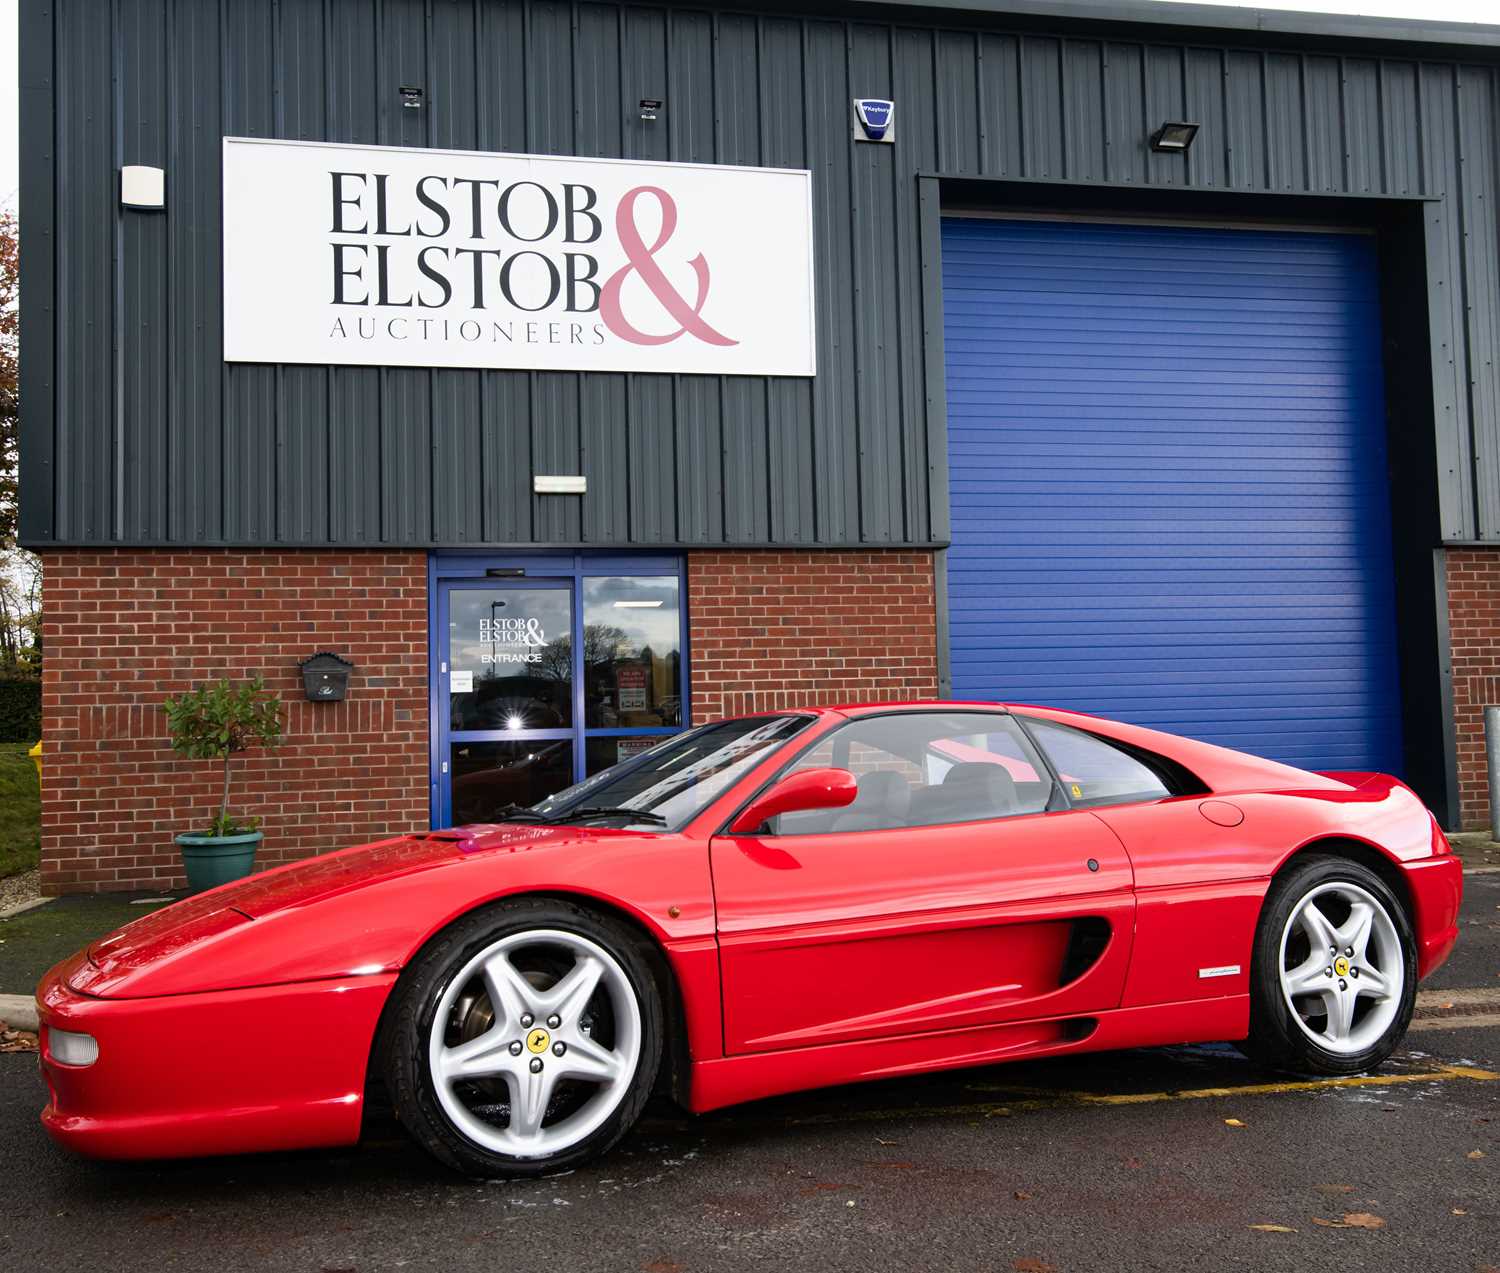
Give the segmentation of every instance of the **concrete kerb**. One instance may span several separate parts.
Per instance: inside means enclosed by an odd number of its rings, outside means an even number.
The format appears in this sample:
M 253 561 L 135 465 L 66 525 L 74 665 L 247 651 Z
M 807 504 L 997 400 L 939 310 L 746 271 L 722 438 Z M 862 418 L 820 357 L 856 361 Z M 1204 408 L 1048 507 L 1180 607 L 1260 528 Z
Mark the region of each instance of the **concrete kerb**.
M 38 1017 L 34 997 L 30 995 L 0 994 L 0 1020 L 11 1028 L 35 1032 L 38 1028 Z M 55 899 L 50 896 L 30 899 L 0 910 L 0 920 L 7 919 L 51 903 Z
M 0 1020 L 11 1028 L 35 1032 L 38 1028 L 38 1016 L 35 998 L 29 995 L 0 994 Z
M 21 902 L 0 910 L 0 920 L 4 920 L 51 903 L 57 899 L 50 897 L 38 897 Z

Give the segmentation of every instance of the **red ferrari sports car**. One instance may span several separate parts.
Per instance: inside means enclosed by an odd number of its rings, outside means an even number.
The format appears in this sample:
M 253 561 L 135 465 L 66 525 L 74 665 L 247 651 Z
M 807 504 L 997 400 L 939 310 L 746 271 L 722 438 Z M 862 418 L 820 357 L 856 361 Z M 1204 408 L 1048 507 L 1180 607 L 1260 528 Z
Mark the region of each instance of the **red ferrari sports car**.
M 1417 982 L 1444 961 L 1456 939 L 1462 872 L 1435 820 L 1402 782 L 1376 773 L 1313 773 L 1129 725 L 1044 708 L 940 702 L 784 711 L 696 727 L 531 808 L 504 809 L 496 823 L 402 836 L 286 866 L 191 898 L 134 922 L 52 969 L 38 989 L 47 1128 L 60 1143 L 101 1158 L 190 1155 L 354 1143 L 368 1090 L 381 1083 L 410 1134 L 445 1163 L 475 1176 L 532 1175 L 569 1168 L 612 1147 L 659 1088 L 696 1112 L 797 1089 L 1034 1056 L 1228 1039 L 1272 1067 L 1330 1075 L 1370 1069 L 1387 1059 L 1408 1026 Z

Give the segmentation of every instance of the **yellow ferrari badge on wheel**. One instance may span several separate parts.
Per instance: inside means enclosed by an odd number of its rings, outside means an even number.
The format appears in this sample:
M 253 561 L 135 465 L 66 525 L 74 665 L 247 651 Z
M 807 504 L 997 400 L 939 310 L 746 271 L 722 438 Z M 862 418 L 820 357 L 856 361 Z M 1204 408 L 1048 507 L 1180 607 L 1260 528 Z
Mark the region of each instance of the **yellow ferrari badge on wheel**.
M 537 1027 L 531 1031 L 527 1037 L 527 1047 L 533 1054 L 540 1054 L 546 1051 L 550 1041 L 550 1037 L 547 1031 Z

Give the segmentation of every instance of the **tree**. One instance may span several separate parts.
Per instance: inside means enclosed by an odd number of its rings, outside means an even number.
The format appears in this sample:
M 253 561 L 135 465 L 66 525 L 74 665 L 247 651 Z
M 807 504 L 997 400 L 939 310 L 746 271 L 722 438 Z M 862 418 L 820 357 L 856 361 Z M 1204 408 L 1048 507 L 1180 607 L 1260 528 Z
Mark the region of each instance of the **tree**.
M 34 676 L 40 673 L 40 560 L 17 546 L 18 514 L 19 412 L 19 306 L 18 227 L 14 214 L 0 210 L 0 677 Z
M 19 408 L 19 308 L 18 225 L 13 213 L 4 210 L 0 215 L 0 549 L 8 551 L 15 547 L 17 528 L 17 487 Z
M 623 629 L 613 625 L 593 623 L 584 625 L 584 663 L 586 672 L 596 666 L 613 662 L 618 656 L 619 647 L 628 639 Z M 564 635 L 549 642 L 539 652 L 540 657 L 533 667 L 536 675 L 552 680 L 563 681 L 570 680 L 572 673 L 572 646 L 571 635 Z
M 279 698 L 267 690 L 263 680 L 258 676 L 235 686 L 226 677 L 164 700 L 172 748 L 189 758 L 221 761 L 223 766 L 220 808 L 212 820 L 208 834 L 222 838 L 257 829 L 258 819 L 237 819 L 229 810 L 232 757 L 254 745 L 278 746 L 282 732 Z
M 40 590 L 41 579 L 40 562 L 35 555 L 20 549 L 14 549 L 8 552 L 0 551 L 0 676 L 35 676 L 40 674 L 41 638 Z

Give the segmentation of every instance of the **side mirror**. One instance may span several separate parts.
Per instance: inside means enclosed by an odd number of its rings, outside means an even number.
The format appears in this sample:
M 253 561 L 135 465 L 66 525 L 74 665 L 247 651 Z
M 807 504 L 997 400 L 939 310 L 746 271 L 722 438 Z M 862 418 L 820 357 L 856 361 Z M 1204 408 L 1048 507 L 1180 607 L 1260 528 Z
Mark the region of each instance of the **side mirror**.
M 786 813 L 847 807 L 857 796 L 857 783 L 853 774 L 841 768 L 819 768 L 795 772 L 783 778 L 751 802 L 730 825 L 730 834 L 750 834 L 758 830 L 773 817 Z

